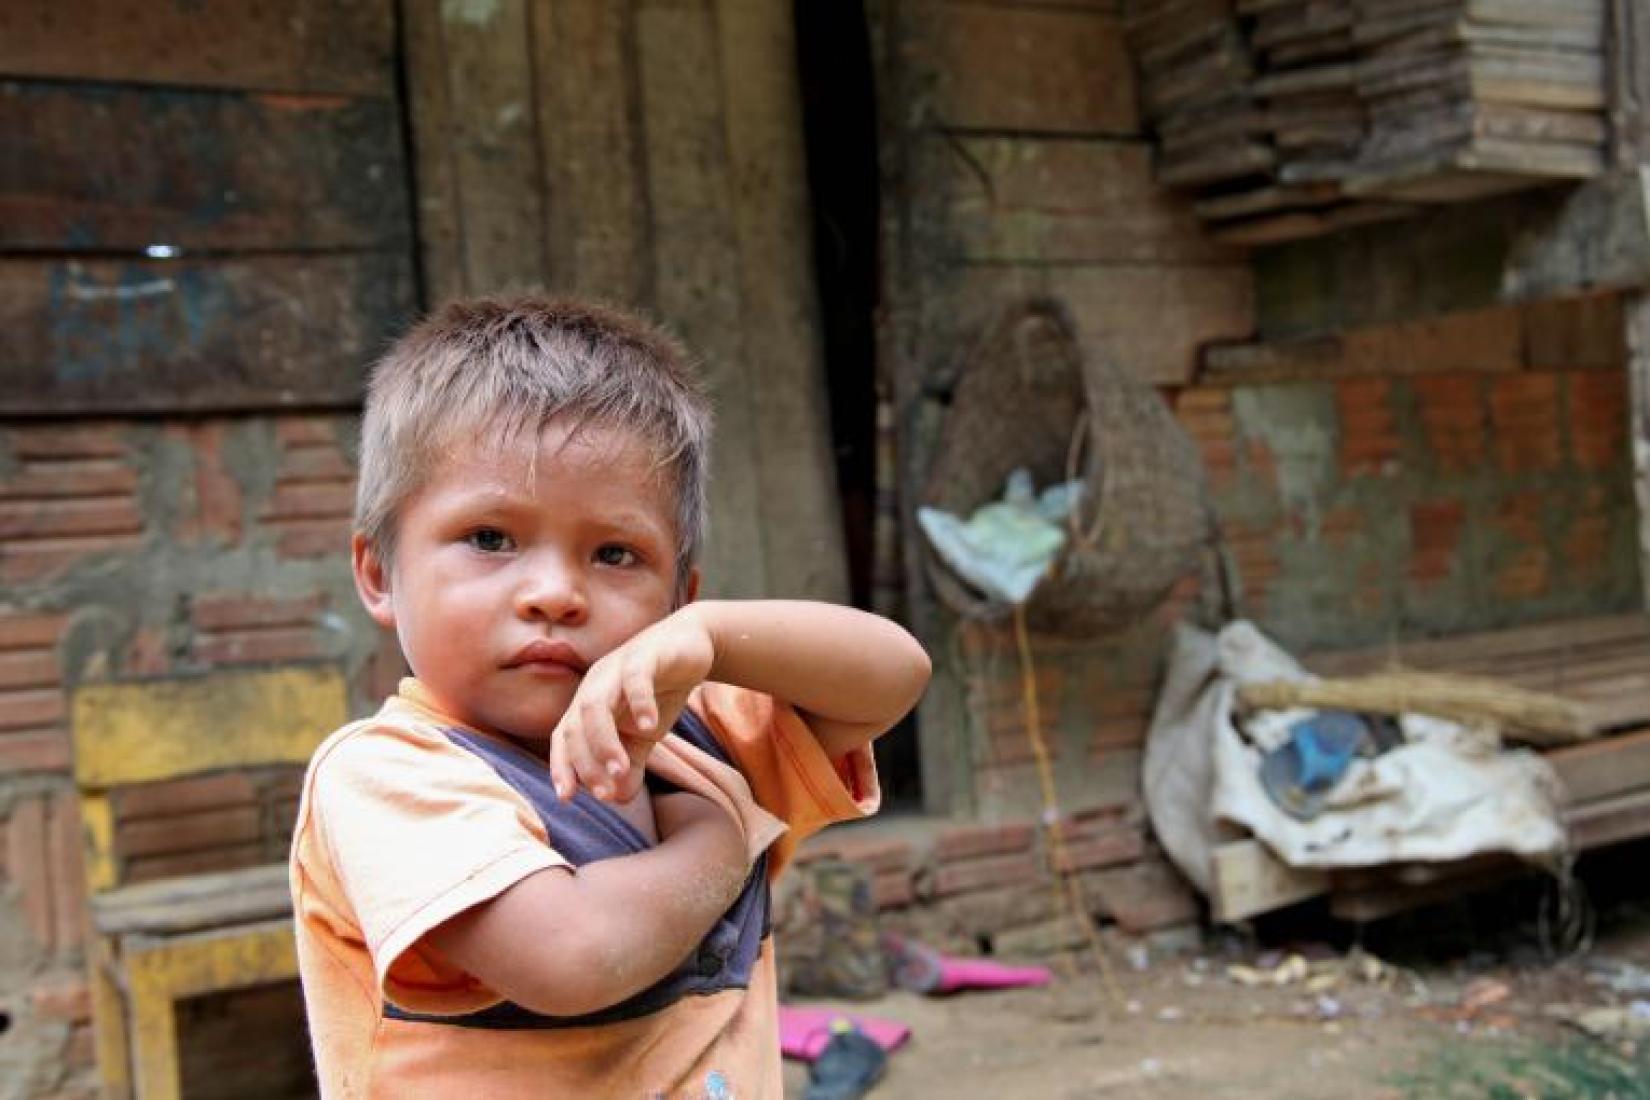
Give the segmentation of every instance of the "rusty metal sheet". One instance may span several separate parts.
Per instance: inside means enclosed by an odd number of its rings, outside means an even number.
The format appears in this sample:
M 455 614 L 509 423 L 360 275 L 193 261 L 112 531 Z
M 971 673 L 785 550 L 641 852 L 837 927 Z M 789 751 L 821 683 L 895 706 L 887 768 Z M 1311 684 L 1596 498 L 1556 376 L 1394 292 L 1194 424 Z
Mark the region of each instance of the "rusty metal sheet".
M 270 90 L 392 95 L 394 91 L 394 0 L 283 0 L 279 3 L 201 3 L 197 0 L 8 0 L 0 6 L 0 72 L 10 75 Z
M 0 257 L 0 377 L 0 415 L 225 411 L 311 406 L 349 406 L 359 401 L 365 368 L 413 311 L 411 259 L 404 250 L 316 256 L 269 255 L 209 260 L 78 260 Z
M 165 89 L 0 80 L 0 250 L 140 251 L 150 246 L 187 249 L 307 249 L 411 247 L 410 211 L 398 110 L 391 99 Z

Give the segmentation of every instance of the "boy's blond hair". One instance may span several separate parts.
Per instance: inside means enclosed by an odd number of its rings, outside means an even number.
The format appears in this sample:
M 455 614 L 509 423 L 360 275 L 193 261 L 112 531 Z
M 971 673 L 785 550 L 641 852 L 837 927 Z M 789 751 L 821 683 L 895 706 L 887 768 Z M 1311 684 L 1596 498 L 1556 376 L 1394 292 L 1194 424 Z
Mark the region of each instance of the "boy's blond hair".
M 589 302 L 529 295 L 454 301 L 442 307 L 409 330 L 376 365 L 370 379 L 363 420 L 355 525 L 387 563 L 393 558 L 399 510 L 456 443 L 485 437 L 505 441 L 524 429 L 536 433 L 557 419 L 632 432 L 654 449 L 656 461 L 674 477 L 678 580 L 683 582 L 698 555 L 704 537 L 710 410 L 684 347 L 660 329 L 635 316 Z

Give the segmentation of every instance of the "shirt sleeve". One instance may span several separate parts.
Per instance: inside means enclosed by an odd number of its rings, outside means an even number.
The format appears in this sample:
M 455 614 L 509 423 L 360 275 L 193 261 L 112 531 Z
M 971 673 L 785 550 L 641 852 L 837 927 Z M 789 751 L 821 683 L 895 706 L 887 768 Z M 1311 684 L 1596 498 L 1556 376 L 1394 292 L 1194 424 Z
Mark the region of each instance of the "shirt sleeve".
M 773 847 L 773 874 L 783 867 L 800 842 L 830 823 L 868 816 L 880 806 L 881 793 L 874 760 L 869 744 L 832 760 L 795 709 L 767 695 L 724 684 L 706 682 L 696 689 L 688 704 L 704 721 L 750 783 L 755 800 L 791 828 Z
M 530 805 L 484 763 L 436 732 L 376 726 L 336 745 L 314 768 L 313 797 L 317 833 L 360 928 L 384 998 L 408 1011 L 456 1015 L 496 1004 L 500 996 L 421 942 L 425 934 L 455 915 L 496 896 L 530 874 L 568 862 L 548 845 L 543 825 Z

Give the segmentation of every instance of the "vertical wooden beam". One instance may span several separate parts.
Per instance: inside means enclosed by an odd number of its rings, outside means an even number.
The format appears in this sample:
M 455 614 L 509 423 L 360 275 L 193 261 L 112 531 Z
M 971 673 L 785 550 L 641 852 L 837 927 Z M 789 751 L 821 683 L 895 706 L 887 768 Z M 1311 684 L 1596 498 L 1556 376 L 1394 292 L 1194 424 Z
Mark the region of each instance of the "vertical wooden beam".
M 723 72 L 724 108 L 740 286 L 744 308 L 743 355 L 754 414 L 753 446 L 761 458 L 757 468 L 768 591 L 775 596 L 846 599 L 846 563 L 829 437 L 822 343 L 810 245 L 808 197 L 794 22 L 791 5 L 783 0 L 718 0 L 716 12 Z
M 649 304 L 654 300 L 648 201 L 648 183 L 635 59 L 634 6 L 609 0 L 532 0 L 531 23 L 543 177 L 546 186 L 549 284 L 621 304 Z
M 1650 607 L 1650 293 L 1639 291 L 1627 295 L 1623 303 L 1630 399 L 1629 429 L 1635 494 L 1638 509 L 1638 536 L 1640 577 L 1646 605 Z
M 713 523 L 703 562 L 710 594 L 747 598 L 769 592 L 759 464 L 769 458 L 758 451 L 754 418 L 759 415 L 746 367 L 743 334 L 746 319 L 739 282 L 739 266 L 724 125 L 719 50 L 713 9 L 706 0 L 642 0 L 637 11 L 638 60 L 646 136 L 657 310 L 701 356 L 718 418 L 711 493 Z
M 418 201 L 426 290 L 432 304 L 452 295 L 486 293 L 541 284 L 546 280 L 545 230 L 527 0 L 403 0 L 402 8 L 416 154 Z

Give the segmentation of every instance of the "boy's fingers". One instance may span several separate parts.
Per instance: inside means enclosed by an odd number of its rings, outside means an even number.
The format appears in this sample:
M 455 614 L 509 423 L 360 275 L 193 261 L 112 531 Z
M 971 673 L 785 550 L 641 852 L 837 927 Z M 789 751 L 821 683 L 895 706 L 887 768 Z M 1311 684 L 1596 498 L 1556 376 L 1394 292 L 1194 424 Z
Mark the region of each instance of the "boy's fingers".
M 589 703 L 579 711 L 581 735 L 570 747 L 573 763 L 581 781 L 599 798 L 610 800 L 616 779 L 628 770 L 629 760 L 623 748 L 609 707 Z
M 620 734 L 628 759 L 628 768 L 615 780 L 616 800 L 626 801 L 638 794 L 644 784 L 645 763 L 647 756 L 653 745 L 653 741 L 634 738 Z
M 642 735 L 652 734 L 658 727 L 658 707 L 654 691 L 654 670 L 650 663 L 644 664 L 639 663 L 625 669 L 622 687 L 629 712 L 636 729 Z
M 571 797 L 576 787 L 576 780 L 568 756 L 569 734 L 565 726 L 559 726 L 552 734 L 549 757 L 550 774 L 558 799 L 565 801 Z

